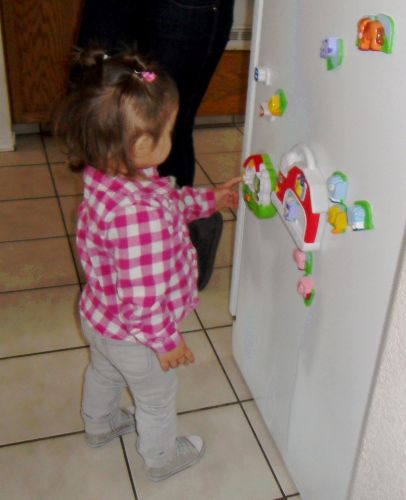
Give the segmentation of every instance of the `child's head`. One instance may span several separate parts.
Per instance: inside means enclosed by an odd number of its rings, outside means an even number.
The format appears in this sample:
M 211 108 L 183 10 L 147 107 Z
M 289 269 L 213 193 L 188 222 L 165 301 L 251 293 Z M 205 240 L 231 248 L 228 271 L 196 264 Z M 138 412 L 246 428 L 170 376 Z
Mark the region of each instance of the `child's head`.
M 100 48 L 78 52 L 72 71 L 73 78 L 72 90 L 63 102 L 56 119 L 55 131 L 64 142 L 72 168 L 80 169 L 87 164 L 113 175 L 119 173 L 131 176 L 135 174 L 136 169 L 156 165 L 163 162 L 169 153 L 171 145 L 170 137 L 178 107 L 178 95 L 176 86 L 172 79 L 154 63 L 146 60 L 134 52 L 127 52 L 110 58 Z

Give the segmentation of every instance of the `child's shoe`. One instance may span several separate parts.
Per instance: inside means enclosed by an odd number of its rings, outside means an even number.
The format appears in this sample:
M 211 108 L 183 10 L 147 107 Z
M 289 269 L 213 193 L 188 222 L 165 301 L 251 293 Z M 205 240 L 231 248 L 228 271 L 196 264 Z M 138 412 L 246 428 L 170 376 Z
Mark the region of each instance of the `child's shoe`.
M 120 409 L 120 417 L 118 425 L 110 424 L 112 430 L 99 434 L 93 434 L 85 433 L 85 437 L 88 445 L 91 447 L 98 447 L 102 446 L 115 438 L 128 433 L 135 432 L 136 430 L 134 412 L 135 412 L 134 407 L 126 409 Z
M 145 466 L 146 477 L 153 481 L 160 481 L 166 479 L 175 474 L 197 463 L 202 457 L 205 451 L 205 447 L 202 437 L 195 435 L 176 438 L 176 448 L 175 455 L 169 463 L 161 467 L 149 467 Z

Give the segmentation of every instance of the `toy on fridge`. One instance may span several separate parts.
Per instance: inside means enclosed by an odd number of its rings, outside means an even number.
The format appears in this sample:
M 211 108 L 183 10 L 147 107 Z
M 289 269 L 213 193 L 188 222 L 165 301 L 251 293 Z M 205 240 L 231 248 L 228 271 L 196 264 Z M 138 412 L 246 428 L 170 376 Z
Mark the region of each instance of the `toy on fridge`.
M 342 39 L 334 37 L 330 37 L 323 40 L 320 50 L 320 57 L 326 59 L 327 65 L 327 70 L 331 70 L 336 68 L 342 64 L 343 58 L 344 44 Z
M 380 51 L 386 53 L 391 53 L 393 48 L 394 28 L 394 22 L 391 17 L 383 14 L 380 14 L 376 16 L 367 16 L 359 20 L 358 25 L 358 33 L 356 45 L 361 51 Z
M 254 80 L 257 82 L 263 83 L 266 85 L 270 85 L 271 81 L 271 72 L 269 67 L 265 66 L 256 66 L 254 72 Z
M 335 203 L 343 203 L 347 195 L 348 187 L 348 179 L 346 175 L 342 172 L 336 171 L 328 178 L 327 183 L 327 187 L 330 200 Z
M 286 95 L 283 89 L 278 89 L 276 93 L 272 96 L 269 102 L 269 107 L 270 111 L 273 116 L 282 116 L 287 108 L 287 104 L 288 104 Z
M 331 207 L 328 212 L 328 220 L 329 224 L 333 226 L 332 233 L 337 234 L 345 232 L 347 228 L 348 222 L 347 209 L 344 204 L 339 203 Z
M 288 104 L 287 100 L 286 95 L 283 89 L 279 89 L 274 95 L 272 95 L 268 102 L 265 101 L 260 103 L 259 108 L 259 115 L 261 118 L 266 117 L 270 118 L 275 117 L 279 117 L 283 116 Z
M 293 258 L 297 266 L 298 270 L 305 271 L 305 276 L 312 274 L 313 268 L 313 256 L 312 252 L 304 252 L 296 248 L 293 252 Z
M 325 182 L 316 164 L 312 153 L 306 145 L 298 144 L 281 157 L 280 166 L 276 187 L 271 196 L 272 201 L 299 249 L 306 251 L 319 249 L 322 235 L 324 229 L 328 207 L 328 197 Z
M 356 201 L 352 207 L 348 208 L 348 223 L 354 231 L 365 230 L 369 230 L 374 228 L 373 216 L 372 211 L 372 207 L 368 201 Z
M 243 167 L 243 197 L 250 210 L 259 218 L 270 218 L 276 216 L 276 210 L 271 200 L 271 193 L 276 185 L 276 172 L 273 167 L 271 160 L 268 154 L 255 154 L 248 157 L 245 161 Z
M 299 294 L 303 296 L 304 302 L 306 306 L 310 306 L 312 303 L 315 296 L 315 284 L 313 279 L 309 276 L 303 276 L 298 282 L 297 286 L 297 290 Z

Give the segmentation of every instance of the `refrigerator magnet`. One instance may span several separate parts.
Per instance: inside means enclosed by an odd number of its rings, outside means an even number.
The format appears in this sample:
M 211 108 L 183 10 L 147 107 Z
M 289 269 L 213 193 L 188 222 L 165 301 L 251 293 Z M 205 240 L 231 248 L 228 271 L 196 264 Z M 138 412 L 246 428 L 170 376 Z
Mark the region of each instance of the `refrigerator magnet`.
M 327 70 L 332 70 L 336 68 L 342 64 L 343 60 L 344 47 L 344 43 L 341 38 L 333 37 L 328 37 L 323 40 L 320 50 L 320 57 L 326 60 Z
M 286 227 L 299 249 L 305 251 L 319 250 L 328 210 L 328 195 L 325 182 L 321 173 L 317 166 L 311 150 L 305 144 L 297 144 L 281 157 L 276 187 L 271 195 L 271 199 Z
M 387 53 L 392 53 L 394 34 L 394 22 L 391 17 L 383 14 L 379 14 L 376 16 L 366 16 L 358 21 L 358 33 L 356 43 L 359 50 L 366 51 L 375 51 Z
M 243 198 L 249 209 L 259 218 L 270 218 L 275 216 L 277 212 L 271 200 L 271 193 L 275 188 L 277 175 L 274 169 L 270 158 L 268 154 L 255 154 L 248 157 L 243 164 Z

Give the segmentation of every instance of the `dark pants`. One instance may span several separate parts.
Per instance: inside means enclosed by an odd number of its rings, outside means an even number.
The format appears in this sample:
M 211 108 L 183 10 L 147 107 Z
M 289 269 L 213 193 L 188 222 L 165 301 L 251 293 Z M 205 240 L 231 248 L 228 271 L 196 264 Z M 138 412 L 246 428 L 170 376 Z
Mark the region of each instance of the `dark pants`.
M 93 41 L 99 42 L 110 52 L 119 50 L 126 46 L 138 45 L 139 51 L 152 54 L 171 75 L 177 83 L 180 95 L 180 108 L 175 131 L 172 151 L 168 159 L 160 168 L 161 175 L 172 175 L 176 177 L 179 186 L 193 185 L 195 162 L 193 142 L 193 129 L 196 112 L 203 98 L 211 78 L 227 43 L 232 23 L 234 0 L 85 0 L 78 45 L 82 47 Z

